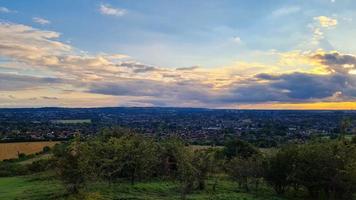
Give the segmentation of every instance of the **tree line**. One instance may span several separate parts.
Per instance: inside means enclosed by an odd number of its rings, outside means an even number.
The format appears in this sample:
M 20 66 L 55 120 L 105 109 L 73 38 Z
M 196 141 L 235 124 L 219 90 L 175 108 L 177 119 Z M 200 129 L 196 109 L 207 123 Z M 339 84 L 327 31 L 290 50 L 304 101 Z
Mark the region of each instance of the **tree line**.
M 70 144 L 56 146 L 53 151 L 54 155 L 54 166 L 59 177 L 63 182 L 68 192 L 77 193 L 88 183 L 99 180 L 114 183 L 122 181 L 128 181 L 133 185 L 139 181 L 158 179 L 166 179 L 178 182 L 181 199 L 186 199 L 187 195 L 195 190 L 205 190 L 207 180 L 213 180 L 212 191 L 214 191 L 219 183 L 219 177 L 226 175 L 236 182 L 239 188 L 244 191 L 259 190 L 261 185 L 269 185 L 277 194 L 282 195 L 287 192 L 307 193 L 310 198 L 333 199 L 352 199 L 352 195 L 356 192 L 356 138 L 351 141 L 345 139 L 312 141 L 302 145 L 286 145 L 278 149 L 273 153 L 264 153 L 250 144 L 238 139 L 232 139 L 226 142 L 223 148 L 193 148 L 178 138 L 156 139 L 137 134 L 126 128 L 105 129 L 98 137 L 84 139 L 77 136 Z

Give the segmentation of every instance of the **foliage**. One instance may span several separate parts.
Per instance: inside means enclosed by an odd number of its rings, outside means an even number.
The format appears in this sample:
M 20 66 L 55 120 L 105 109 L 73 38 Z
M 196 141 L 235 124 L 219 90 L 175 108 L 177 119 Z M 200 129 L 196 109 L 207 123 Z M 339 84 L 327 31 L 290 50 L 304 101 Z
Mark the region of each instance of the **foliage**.
M 104 140 L 95 140 L 85 143 L 81 147 L 82 151 L 84 152 L 81 161 L 83 165 L 88 166 L 85 172 L 93 178 L 101 178 L 110 182 L 119 180 L 121 178 L 126 178 L 130 179 L 131 183 L 134 184 L 136 179 L 148 178 L 152 176 L 158 164 L 158 160 L 157 153 L 158 147 L 151 139 L 133 134 L 125 134 L 120 136 L 107 138 Z
M 69 143 L 55 146 L 51 151 L 54 155 L 54 159 L 38 160 L 24 164 L 17 161 L 0 163 L 0 176 L 6 176 L 23 175 L 45 171 L 54 168 L 57 173 L 57 177 L 61 180 L 71 197 L 85 199 L 104 199 L 108 197 L 94 190 L 86 190 L 94 184 L 108 184 L 108 190 L 112 187 L 126 194 L 123 187 L 130 191 L 140 187 L 146 182 L 153 182 L 158 181 L 169 182 L 169 192 L 165 191 L 167 195 L 174 192 L 175 198 L 186 199 L 198 194 L 210 194 L 205 198 L 218 199 L 219 189 L 226 183 L 225 176 L 229 176 L 229 181 L 237 182 L 242 192 L 257 193 L 264 190 L 273 190 L 279 195 L 286 195 L 290 191 L 301 194 L 308 194 L 310 198 L 331 199 L 352 199 L 352 195 L 356 192 L 356 146 L 353 140 L 347 140 L 343 138 L 336 140 L 319 139 L 303 145 L 287 145 L 275 151 L 260 151 L 249 143 L 239 140 L 231 140 L 227 142 L 224 148 L 192 148 L 179 138 L 170 138 L 159 140 L 135 133 L 129 130 L 119 128 L 105 130 L 100 136 L 86 139 L 78 137 Z M 127 198 L 137 198 L 129 195 Z M 237 187 L 233 183 L 230 187 Z
M 293 188 L 296 190 L 300 187 L 304 188 L 308 191 L 310 196 L 314 198 L 333 199 L 350 199 L 356 191 L 356 180 L 354 175 L 356 166 L 356 146 L 344 140 L 340 141 L 336 141 L 316 142 L 304 145 L 296 146 L 291 146 L 281 149 L 276 155 L 271 157 L 269 163 L 269 167 L 267 168 L 265 178 L 273 187 L 277 193 L 283 193 L 288 189 Z
M 296 165 L 298 161 L 297 159 L 298 153 L 298 147 L 294 145 L 290 145 L 292 146 L 287 146 L 281 149 L 274 155 L 270 159 L 265 171 L 265 178 L 267 182 L 271 185 L 278 194 L 284 194 L 288 187 L 293 185 L 295 180 Z
M 244 141 L 238 139 L 234 139 L 226 142 L 224 149 L 224 155 L 229 159 L 233 159 L 231 158 L 238 157 L 247 158 L 260 153 L 254 146 Z
M 80 148 L 80 138 L 76 138 L 76 139 L 71 145 L 67 146 L 60 146 L 54 150 L 54 154 L 56 159 L 56 171 L 59 177 L 63 182 L 65 184 L 66 188 L 69 193 L 78 193 L 80 188 L 84 187 L 85 168 L 86 166 L 81 165 L 80 160 L 81 156 L 83 155 Z
M 29 172 L 26 166 L 17 163 L 7 162 L 0 162 L 0 177 L 8 177 L 13 176 L 24 175 L 29 174 Z
M 248 158 L 244 158 L 236 157 L 229 161 L 227 165 L 227 172 L 233 179 L 234 180 L 238 182 L 240 188 L 243 188 L 246 192 L 250 191 L 250 188 L 252 184 L 257 191 L 258 187 L 263 176 L 264 168 L 263 169 L 264 162 L 263 158 L 260 156 L 256 155 Z

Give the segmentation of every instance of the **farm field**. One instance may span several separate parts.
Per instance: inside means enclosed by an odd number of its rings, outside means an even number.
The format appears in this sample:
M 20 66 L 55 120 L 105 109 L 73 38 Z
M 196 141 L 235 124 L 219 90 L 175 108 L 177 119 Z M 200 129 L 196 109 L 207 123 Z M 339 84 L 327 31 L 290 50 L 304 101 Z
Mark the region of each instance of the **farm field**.
M 40 142 L 26 142 L 6 143 L 0 143 L 0 160 L 15 158 L 17 158 L 19 153 L 23 153 L 27 155 L 36 153 L 42 151 L 44 146 L 52 147 L 56 144 L 60 142 L 56 141 L 42 141 Z

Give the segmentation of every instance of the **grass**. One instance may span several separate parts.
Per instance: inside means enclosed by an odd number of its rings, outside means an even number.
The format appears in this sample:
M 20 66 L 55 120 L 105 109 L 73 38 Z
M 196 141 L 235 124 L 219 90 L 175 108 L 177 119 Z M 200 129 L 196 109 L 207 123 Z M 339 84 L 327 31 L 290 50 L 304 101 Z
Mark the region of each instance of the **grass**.
M 180 194 L 178 184 L 171 181 L 154 180 L 156 181 L 144 182 L 139 182 L 133 185 L 127 182 L 123 182 L 112 184 L 98 182 L 89 184 L 82 190 L 82 194 L 87 197 L 102 197 L 97 199 L 128 200 L 180 200 Z M 47 173 L 45 174 L 39 174 L 28 176 L 23 176 L 4 178 L 0 178 L 0 199 L 12 200 L 19 199 L 29 200 L 30 199 L 36 200 L 53 199 L 75 199 L 75 197 L 67 196 L 62 184 Z M 192 200 L 210 200 L 208 199 L 221 200 L 283 200 L 283 198 L 277 197 L 275 195 L 270 189 L 264 188 L 257 193 L 245 193 L 238 190 L 237 184 L 227 179 L 222 178 L 217 185 L 216 192 L 212 191 L 212 181 L 209 181 L 205 190 L 203 191 L 195 191 L 187 196 L 187 199 Z M 80 199 L 86 199 L 81 196 Z
M 40 177 L 30 176 L 19 176 L 17 177 L 10 177 L 0 178 L 0 199 L 13 200 L 40 200 L 53 199 L 57 199 L 64 194 L 64 189 L 62 185 L 56 180 L 49 177 L 45 177 L 39 176 Z

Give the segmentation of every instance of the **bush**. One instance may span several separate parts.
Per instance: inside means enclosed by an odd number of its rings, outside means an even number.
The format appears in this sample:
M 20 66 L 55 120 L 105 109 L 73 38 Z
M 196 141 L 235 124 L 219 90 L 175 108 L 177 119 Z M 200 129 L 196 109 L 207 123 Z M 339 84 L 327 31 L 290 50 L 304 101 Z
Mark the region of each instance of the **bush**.
M 227 142 L 226 143 L 223 151 L 225 156 L 229 159 L 236 157 L 247 158 L 257 154 L 260 154 L 259 150 L 249 143 L 238 139 L 233 139 L 235 140 L 230 140 Z
M 300 187 L 306 188 L 312 198 L 333 199 L 351 199 L 354 192 L 356 192 L 356 178 L 355 174 L 356 168 L 356 145 L 350 143 L 345 141 L 329 141 L 327 142 L 320 142 L 297 146 L 291 146 L 282 149 L 275 155 L 270 158 L 268 167 L 266 170 L 265 178 L 268 182 L 279 194 L 284 193 L 287 189 L 292 188 L 296 190 Z
M 46 153 L 50 152 L 51 148 L 48 146 L 44 146 L 46 147 L 43 147 L 42 153 Z
M 27 165 L 28 170 L 32 173 L 36 173 L 45 171 L 49 169 L 52 164 L 53 161 L 52 160 L 42 159 L 43 160 L 39 160 L 32 162 L 33 163 Z
M 19 164 L 15 163 L 7 162 L 0 162 L 0 177 L 6 177 L 13 176 L 24 175 L 29 174 L 29 172 L 28 168 L 24 165 Z

